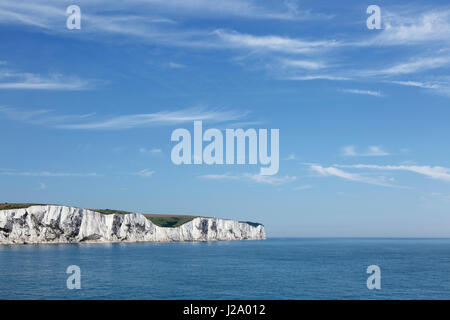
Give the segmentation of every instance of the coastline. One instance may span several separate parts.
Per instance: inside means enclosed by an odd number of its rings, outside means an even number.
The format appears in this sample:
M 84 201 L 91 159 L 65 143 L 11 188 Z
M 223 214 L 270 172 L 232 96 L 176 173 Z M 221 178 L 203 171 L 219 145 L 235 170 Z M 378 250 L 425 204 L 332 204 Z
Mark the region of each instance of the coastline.
M 124 214 L 104 214 L 91 210 L 65 206 L 43 205 L 25 208 L 5 210 L 0 210 L 0 244 L 8 245 L 23 244 L 39 244 L 102 243 L 137 242 L 178 242 L 244 240 L 262 240 L 266 238 L 264 226 L 260 224 L 253 224 L 226 219 L 197 217 L 177 227 L 162 227 L 158 226 L 141 214 L 136 213 Z

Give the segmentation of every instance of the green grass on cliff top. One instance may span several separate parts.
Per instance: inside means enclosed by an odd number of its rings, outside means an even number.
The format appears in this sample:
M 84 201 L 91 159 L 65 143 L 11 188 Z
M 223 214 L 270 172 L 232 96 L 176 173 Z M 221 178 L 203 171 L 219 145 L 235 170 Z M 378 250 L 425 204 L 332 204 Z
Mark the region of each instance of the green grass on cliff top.
M 192 220 L 198 216 L 186 215 L 179 215 L 157 214 L 143 214 L 146 218 L 158 226 L 163 227 L 177 227 Z M 133 212 L 124 211 L 120 210 L 104 209 L 90 209 L 103 214 L 130 214 Z
M 199 216 L 187 215 L 181 215 L 159 214 L 143 214 L 145 217 L 156 225 L 162 227 L 177 227 L 182 225 L 192 220 Z M 4 210 L 17 209 L 27 208 L 31 206 L 40 205 L 45 205 L 47 204 L 24 203 L 0 203 L 0 210 Z M 125 211 L 121 210 L 105 209 L 89 209 L 103 214 L 131 214 L 132 212 Z M 255 227 L 262 224 L 252 222 L 244 221 L 240 221 L 246 223 L 247 223 Z
M 43 204 L 25 203 L 0 203 L 0 210 L 4 210 L 17 209 L 27 208 L 31 206 L 38 205 L 45 205 Z

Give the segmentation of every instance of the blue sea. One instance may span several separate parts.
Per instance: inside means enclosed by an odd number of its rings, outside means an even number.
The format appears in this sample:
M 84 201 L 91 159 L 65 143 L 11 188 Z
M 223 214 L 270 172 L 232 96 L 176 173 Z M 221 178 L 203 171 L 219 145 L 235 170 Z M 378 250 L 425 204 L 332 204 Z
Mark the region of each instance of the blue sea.
M 0 246 L 0 299 L 450 299 L 450 239 L 399 239 L 273 238 L 263 241 L 243 241 L 192 243 L 157 243 Z M 81 271 L 81 289 L 68 290 L 66 281 L 69 276 L 65 271 L 69 265 L 78 265 Z M 366 281 L 369 276 L 366 272 L 369 265 L 378 265 L 381 271 L 381 289 L 368 290 Z

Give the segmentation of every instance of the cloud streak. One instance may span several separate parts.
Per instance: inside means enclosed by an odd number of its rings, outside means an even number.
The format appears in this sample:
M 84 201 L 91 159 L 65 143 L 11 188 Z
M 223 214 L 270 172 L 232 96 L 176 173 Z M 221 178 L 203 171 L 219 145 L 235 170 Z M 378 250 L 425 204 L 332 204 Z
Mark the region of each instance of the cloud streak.
M 334 166 L 329 167 L 325 167 L 318 165 L 310 165 L 310 169 L 318 174 L 323 177 L 327 177 L 334 176 L 346 180 L 363 183 L 381 186 L 386 187 L 398 187 L 387 182 L 385 177 L 375 177 L 377 178 L 363 176 L 359 174 L 347 172 L 337 168 Z
M 7 176 L 15 176 L 36 177 L 93 177 L 100 176 L 96 173 L 81 173 L 57 172 L 41 171 L 37 172 L 29 171 L 19 171 L 15 170 L 1 169 L 0 171 L 0 175 Z
M 156 172 L 153 170 L 148 169 L 144 169 L 136 173 L 137 175 L 141 177 L 148 178 L 152 177 Z
M 395 45 L 416 44 L 428 42 L 443 41 L 448 43 L 450 40 L 450 11 L 447 6 L 439 10 L 435 9 L 424 12 L 420 11 L 413 14 L 402 12 L 395 12 L 389 11 L 384 14 L 385 27 L 383 31 L 380 35 L 373 39 L 372 43 L 380 45 Z
M 341 91 L 345 93 L 348 93 L 362 95 L 366 95 L 378 97 L 382 97 L 383 95 L 381 92 L 377 91 L 364 90 L 356 89 L 342 89 Z
M 404 171 L 411 172 L 426 176 L 430 178 L 445 181 L 450 181 L 450 168 L 443 167 L 439 166 L 428 166 L 406 165 L 375 165 L 359 164 L 354 165 L 336 165 L 337 167 L 346 168 L 365 169 L 369 169 L 385 171 Z
M 76 91 L 89 89 L 93 87 L 93 81 L 85 80 L 75 77 L 69 77 L 58 74 L 54 74 L 47 76 L 43 76 L 30 73 L 24 73 L 5 71 L 0 71 L 0 89 L 33 90 L 59 90 Z
M 404 63 L 400 63 L 392 66 L 388 68 L 363 72 L 369 75 L 376 75 L 389 76 L 402 75 L 416 73 L 439 68 L 448 66 L 450 63 L 450 58 L 446 57 L 427 57 L 423 58 L 418 58 L 408 62 Z
M 246 116 L 249 112 L 241 111 L 209 110 L 202 108 L 191 108 L 174 111 L 163 111 L 152 113 L 132 114 L 107 117 L 99 117 L 92 114 L 70 115 L 53 115 L 50 110 L 21 111 L 11 108 L 0 106 L 0 114 L 4 114 L 7 118 L 27 123 L 50 126 L 55 128 L 71 130 L 117 130 L 156 126 L 161 125 L 173 125 L 200 120 L 216 123 L 238 120 Z
M 260 184 L 264 184 L 276 186 L 280 186 L 280 185 L 296 181 L 298 177 L 294 176 L 269 176 L 257 174 L 246 173 L 239 175 L 234 175 L 227 173 L 223 174 L 209 174 L 200 176 L 200 178 L 211 180 L 245 180 Z
M 213 32 L 224 42 L 233 47 L 238 48 L 243 48 L 254 49 L 292 53 L 304 53 L 311 52 L 318 49 L 329 48 L 335 47 L 339 45 L 338 41 L 331 40 L 309 41 L 293 38 L 274 35 L 257 36 L 249 34 L 240 33 L 235 31 L 229 31 L 220 29 Z
M 446 94 L 450 94 L 450 85 L 429 84 L 394 78 L 449 67 L 448 47 L 450 42 L 450 10 L 447 6 L 427 11 L 413 6 L 387 8 L 383 13 L 384 29 L 375 35 L 350 41 L 350 35 L 342 34 L 336 39 L 312 38 L 308 35 L 273 32 L 269 31 L 257 34 L 246 30 L 235 30 L 236 23 L 231 27 L 226 22 L 228 18 L 280 20 L 286 22 L 307 19 L 318 20 L 332 18 L 324 14 L 316 14 L 306 8 L 300 7 L 293 1 L 273 2 L 264 2 L 249 0 L 146 0 L 131 0 L 126 3 L 102 0 L 81 0 L 77 3 L 83 8 L 83 28 L 77 33 L 69 33 L 60 25 L 67 15 L 64 7 L 48 0 L 22 2 L 5 0 L 0 3 L 0 23 L 11 25 L 27 25 L 44 32 L 72 38 L 108 41 L 116 41 L 118 35 L 122 40 L 171 47 L 183 47 L 207 50 L 226 50 L 250 56 L 246 61 L 240 61 L 243 67 L 257 63 L 251 58 L 258 57 L 258 67 L 267 70 L 278 79 L 285 80 L 308 81 L 324 80 L 333 81 L 359 80 L 383 82 L 391 78 L 399 84 L 435 90 Z M 358 64 L 359 59 L 347 60 L 355 52 L 368 47 L 392 47 L 395 46 L 414 45 L 419 49 L 431 46 L 432 53 L 422 57 L 409 53 L 400 55 L 400 61 L 385 68 L 385 63 L 378 69 L 367 69 L 367 64 Z M 79 79 L 62 79 L 49 75 L 29 79 L 25 78 L 0 82 L 0 89 L 59 90 L 83 90 L 92 86 L 90 81 Z M 214 19 L 221 23 L 208 24 L 193 27 L 182 17 Z M 345 89 L 347 93 L 368 95 L 378 97 L 383 96 L 380 92 L 369 90 Z M 169 62 L 166 67 L 179 69 L 187 66 L 176 62 Z M 99 8 L 109 7 L 107 14 Z M 126 9 L 127 14 L 119 13 Z
M 383 156 L 387 156 L 391 154 L 386 151 L 380 146 L 369 146 L 366 151 L 361 153 L 356 151 L 355 147 L 353 146 L 346 146 L 342 148 L 342 152 L 341 152 L 343 156 L 354 157 L 358 156 L 361 157 L 366 157 Z

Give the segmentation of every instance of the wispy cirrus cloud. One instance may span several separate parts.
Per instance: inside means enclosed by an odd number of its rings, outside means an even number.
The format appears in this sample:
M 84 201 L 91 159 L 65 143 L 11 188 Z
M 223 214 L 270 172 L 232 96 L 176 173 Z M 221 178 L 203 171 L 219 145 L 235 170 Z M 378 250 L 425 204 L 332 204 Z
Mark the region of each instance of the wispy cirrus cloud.
M 290 155 L 283 159 L 284 160 L 288 161 L 295 160 L 296 160 L 296 157 L 294 153 L 291 153 Z
M 424 13 L 423 8 L 415 8 L 409 5 L 407 10 L 398 10 L 394 12 L 393 10 L 388 10 L 383 13 L 384 27 L 382 33 L 370 41 L 374 44 L 383 45 L 408 45 L 434 42 L 439 41 L 450 42 L 450 10 L 448 6 L 437 9 L 426 10 Z
M 339 34 L 335 38 L 326 39 L 304 35 L 284 33 L 269 31 L 257 34 L 253 32 L 239 30 L 225 23 L 198 26 L 186 25 L 183 16 L 213 19 L 223 22 L 230 17 L 244 19 L 291 20 L 311 19 L 318 20 L 333 17 L 325 14 L 316 13 L 293 1 L 273 2 L 262 2 L 251 0 L 147 0 L 131 0 L 126 3 L 102 0 L 81 0 L 77 3 L 83 8 L 83 28 L 77 33 L 69 33 L 60 24 L 66 17 L 65 7 L 50 0 L 31 0 L 24 2 L 5 0 L 0 3 L 0 23 L 40 27 L 42 32 L 53 33 L 67 37 L 76 37 L 108 41 L 118 36 L 126 41 L 134 41 L 163 46 L 176 46 L 229 51 L 233 54 L 257 54 L 261 59 L 260 65 L 266 66 L 277 79 L 303 81 L 336 81 L 359 80 L 374 82 L 383 82 L 387 79 L 402 82 L 406 81 L 397 77 L 450 67 L 450 59 L 444 50 L 448 50 L 450 34 L 450 10 L 448 6 L 428 10 L 412 5 L 383 8 L 384 30 L 351 41 L 347 34 Z M 373 47 L 403 45 L 420 47 L 429 44 L 433 45 L 432 55 L 418 56 L 419 49 L 399 56 L 400 61 L 385 68 L 386 62 L 379 69 L 366 69 L 367 64 L 362 65 L 359 59 L 348 60 L 352 52 L 359 51 L 363 47 Z M 51 76 L 41 76 L 41 81 L 8 81 L 0 85 L 4 89 L 82 90 L 93 85 L 81 79 L 68 79 L 64 81 L 54 81 Z M 450 94 L 450 85 L 427 85 L 419 87 L 446 94 Z M 350 89 L 356 94 L 365 94 L 378 97 L 383 95 L 376 91 Z M 183 68 L 183 64 L 172 62 L 167 65 L 173 68 Z M 241 63 L 244 67 L 253 62 L 251 58 Z M 125 7 L 127 14 L 120 13 Z M 104 6 L 108 8 L 108 12 L 103 11 Z M 330 61 L 339 63 L 330 65 Z
M 323 177 L 328 177 L 332 176 L 351 181 L 358 182 L 375 185 L 386 187 L 399 187 L 394 185 L 393 185 L 387 181 L 386 177 L 381 176 L 379 177 L 369 177 L 365 176 L 355 173 L 344 171 L 336 167 L 337 166 L 324 167 L 320 165 L 310 165 L 310 169 L 318 174 Z
M 165 16 L 169 15 L 205 17 L 209 18 L 213 17 L 217 18 L 232 17 L 246 19 L 281 20 L 295 20 L 330 19 L 334 15 L 316 13 L 311 10 L 298 6 L 296 2 L 292 1 L 273 2 L 272 4 L 251 0 L 229 0 L 225 1 L 217 0 L 130 0 L 125 3 L 119 1 L 97 0 L 80 0 L 76 3 L 92 15 L 98 16 L 103 8 L 107 7 L 112 12 L 119 12 L 125 9 L 134 14 L 142 14 L 148 18 L 166 21 Z M 3 0 L 0 5 L 0 17 L 9 23 L 26 24 L 47 28 L 56 23 L 62 17 L 66 15 L 64 6 L 49 0 L 29 0 L 25 2 L 20 2 L 9 0 Z
M 0 106 L 0 113 L 11 119 L 31 124 L 44 125 L 60 129 L 81 130 L 111 130 L 128 129 L 161 125 L 172 125 L 201 120 L 217 123 L 221 123 L 229 121 L 235 121 L 243 118 L 247 116 L 249 112 L 243 111 L 232 111 L 214 109 L 198 108 L 191 108 L 172 111 L 162 111 L 153 113 L 131 114 L 115 116 L 98 116 L 94 114 L 66 115 L 54 115 L 52 111 L 48 110 L 44 110 L 22 111 L 7 107 Z
M 158 148 L 152 148 L 150 149 L 142 147 L 138 149 L 141 154 L 153 154 L 151 155 L 161 154 L 162 152 L 162 150 Z
M 346 146 L 341 149 L 341 153 L 343 156 L 356 157 L 356 156 L 363 157 L 385 156 L 391 155 L 380 146 L 369 146 L 366 151 L 362 152 L 357 152 L 355 146 Z
M 74 91 L 90 89 L 94 86 L 95 81 L 81 79 L 77 77 L 64 76 L 60 74 L 53 74 L 46 76 L 30 73 L 24 73 L 8 71 L 0 71 L 0 89 L 33 90 L 61 90 Z
M 343 168 L 366 169 L 370 169 L 384 171 L 404 171 L 411 172 L 423 175 L 433 179 L 441 180 L 446 181 L 450 181 L 450 168 L 443 167 L 439 166 L 428 166 L 406 165 L 381 165 L 359 164 L 354 165 L 335 165 L 338 167 Z
M 292 182 L 297 180 L 297 176 L 291 176 L 287 175 L 283 176 L 272 176 L 256 174 L 244 174 L 244 177 L 249 179 L 254 182 L 264 184 L 266 184 L 278 186 L 287 183 Z
M 256 37 L 239 33 L 234 40 L 233 35 L 227 34 L 235 43 L 240 43 L 242 48 L 246 46 L 251 47 L 256 50 L 265 46 L 270 49 L 272 44 L 276 45 L 280 44 L 278 54 L 287 54 L 294 55 L 279 59 L 281 63 L 269 63 L 270 69 L 279 79 L 304 81 L 325 80 L 335 81 L 360 80 L 375 82 L 386 82 L 386 78 L 392 78 L 396 81 L 404 81 L 395 79 L 400 76 L 418 74 L 450 67 L 450 59 L 448 55 L 448 35 L 445 42 L 435 41 L 436 49 L 432 55 L 420 56 L 416 53 L 401 55 L 401 60 L 386 67 L 386 62 L 380 67 L 376 69 L 368 69 L 364 66 L 354 64 L 348 61 L 343 63 L 328 63 L 337 57 L 346 60 L 340 53 L 358 50 L 363 46 L 371 47 L 410 43 L 419 47 L 434 40 L 428 38 L 429 34 L 440 34 L 440 30 L 435 28 L 433 22 L 442 27 L 444 35 L 447 31 L 450 24 L 445 19 L 450 12 L 447 8 L 443 8 L 442 13 L 436 14 L 437 10 L 425 12 L 421 9 L 415 12 L 408 11 L 400 16 L 406 17 L 396 24 L 389 24 L 387 28 L 376 36 L 354 41 L 349 41 L 344 37 L 338 40 L 320 41 L 313 39 L 309 41 L 287 37 L 271 36 Z M 374 90 L 346 89 L 347 93 L 367 95 L 382 97 L 382 93 Z M 443 93 L 450 93 L 450 86 L 440 86 L 427 84 L 427 89 L 435 89 Z M 415 36 L 423 42 L 406 41 L 416 30 Z M 402 7 L 393 9 L 402 12 Z M 446 37 L 439 35 L 438 40 Z M 332 58 L 328 52 L 333 52 Z M 351 64 L 354 68 L 348 68 Z M 273 72 L 276 68 L 278 72 Z
M 270 51 L 274 51 L 290 53 L 304 53 L 311 52 L 317 49 L 333 48 L 341 44 L 334 40 L 313 40 L 309 41 L 295 38 L 278 36 L 279 35 L 270 35 L 258 36 L 220 29 L 214 31 L 214 34 L 218 36 L 222 41 L 233 47 L 240 48 L 256 49 Z
M 438 77 L 436 80 L 436 78 L 432 80 L 426 81 L 412 81 L 408 80 L 406 81 L 389 81 L 390 83 L 403 86 L 420 88 L 428 90 L 433 90 L 433 92 L 435 92 L 439 94 L 450 96 L 450 78 L 446 77 Z
M 86 130 L 87 129 L 97 130 L 108 129 L 126 129 L 156 125 L 166 125 L 179 124 L 196 120 L 202 120 L 214 122 L 220 122 L 233 121 L 242 118 L 245 113 L 243 113 L 232 111 L 223 111 L 205 110 L 197 108 L 192 108 L 176 111 L 163 111 L 154 113 L 138 114 L 134 114 L 112 117 L 96 121 L 88 121 L 83 123 L 65 124 L 56 125 L 56 127 L 64 129 Z
M 282 78 L 284 80 L 302 81 L 321 80 L 340 81 L 344 81 L 351 80 L 351 78 L 347 77 L 334 75 L 328 74 L 317 74 L 319 75 L 315 75 L 295 76 L 290 76 Z
M 80 122 L 85 121 L 95 115 L 91 113 L 89 114 L 70 115 L 66 115 L 56 114 L 51 110 L 42 109 L 36 110 L 21 110 L 9 107 L 0 106 L 0 115 L 2 115 L 8 119 L 17 121 L 36 125 L 55 126 L 65 123 Z
M 390 76 L 409 74 L 445 67 L 450 66 L 450 57 L 444 56 L 439 57 L 428 57 L 416 58 L 404 63 L 399 63 L 387 68 L 377 70 L 363 71 L 363 74 L 375 76 L 377 75 Z
M 432 179 L 450 182 L 450 168 L 438 166 L 399 165 L 379 165 L 363 164 L 347 165 L 337 164 L 327 167 L 315 164 L 309 166 L 311 170 L 317 173 L 321 176 L 326 177 L 335 176 L 346 180 L 388 187 L 406 188 L 404 187 L 391 184 L 394 179 L 383 176 L 379 176 L 375 177 L 362 175 L 358 173 L 345 171 L 342 169 L 354 169 L 375 170 L 384 172 L 395 171 L 402 171 L 416 173 Z
M 207 180 L 239 180 L 241 177 L 237 175 L 233 175 L 229 173 L 224 173 L 226 174 L 207 174 L 199 177 Z
M 313 73 L 314 69 L 309 69 L 309 74 L 292 75 L 281 77 L 285 79 L 306 81 L 310 80 L 332 80 L 336 81 L 353 80 L 361 80 L 373 82 L 388 82 L 394 84 L 405 85 L 433 90 L 438 93 L 449 95 L 450 91 L 450 85 L 448 81 L 410 81 L 396 78 L 407 75 L 422 74 L 435 71 L 446 70 L 450 67 L 449 45 L 450 41 L 450 10 L 447 5 L 439 9 L 425 10 L 421 7 L 412 5 L 407 7 L 398 6 L 390 8 L 383 8 L 383 20 L 385 24 L 384 29 L 375 36 L 355 41 L 338 40 L 336 49 L 342 49 L 350 52 L 362 46 L 369 47 L 413 46 L 418 49 L 425 45 L 427 50 L 434 54 L 421 55 L 424 50 L 411 50 L 411 54 L 402 54 L 400 60 L 396 63 L 391 62 L 391 66 L 386 67 L 386 62 L 377 69 L 368 69 L 363 66 L 355 65 L 350 72 L 348 68 L 332 67 L 326 67 L 320 69 L 322 76 Z M 372 95 L 378 97 L 384 96 L 380 91 L 350 89 L 348 93 Z M 392 78 L 392 81 L 386 81 L 386 78 Z M 322 50 L 321 53 L 327 52 Z
M 82 8 L 83 28 L 77 32 L 67 32 L 63 23 L 67 16 L 65 11 L 66 6 L 50 0 L 30 0 L 23 2 L 5 0 L 0 3 L 0 24 L 5 22 L 9 25 L 30 26 L 36 31 L 85 40 L 117 41 L 117 36 L 124 41 L 130 41 L 170 47 L 191 47 L 205 49 L 224 49 L 269 51 L 287 53 L 309 51 L 315 47 L 322 47 L 328 45 L 326 41 L 309 41 L 274 35 L 260 36 L 219 29 L 215 26 L 193 27 L 185 24 L 183 16 L 211 19 L 221 19 L 227 17 L 247 19 L 289 20 L 320 20 L 332 18 L 332 15 L 315 13 L 305 8 L 299 8 L 295 1 L 288 0 L 281 2 L 263 3 L 252 0 L 150 0 L 146 1 L 138 0 L 130 0 L 125 3 L 117 1 L 97 0 L 81 0 L 76 3 Z M 185 65 L 171 62 L 168 66 L 172 68 L 180 68 Z
M 417 87 L 421 88 L 430 89 L 438 89 L 442 87 L 438 84 L 429 82 L 411 81 L 389 81 L 390 83 L 405 86 Z
M 341 91 L 345 93 L 355 94 L 362 95 L 366 95 L 378 97 L 382 97 L 384 95 L 379 91 L 364 90 L 358 89 L 342 89 Z
M 276 186 L 279 186 L 286 183 L 293 182 L 297 180 L 297 176 L 291 176 L 287 175 L 283 176 L 269 176 L 257 174 L 247 173 L 242 174 L 238 175 L 234 175 L 227 173 L 223 174 L 209 174 L 200 176 L 200 178 L 211 180 L 245 180 L 260 184 L 264 184 Z
M 326 64 L 320 61 L 306 60 L 305 60 L 284 59 L 281 62 L 284 66 L 293 68 L 297 68 L 309 70 L 316 70 L 326 68 Z
M 38 171 L 22 171 L 11 169 L 0 169 L 0 175 L 7 176 L 14 176 L 37 177 L 95 177 L 100 175 L 96 173 L 82 173 L 64 172 L 60 172 Z
M 153 176 L 156 172 L 157 171 L 151 170 L 146 168 L 146 169 L 141 170 L 136 173 L 136 175 L 141 176 L 139 177 L 149 178 Z
M 185 15 L 210 16 L 212 15 L 217 17 L 226 16 L 230 16 L 251 19 L 287 20 L 329 19 L 333 16 L 330 15 L 315 13 L 310 10 L 305 10 L 301 8 L 293 1 L 279 1 L 275 6 L 267 7 L 264 3 L 251 0 L 230 0 L 226 1 L 216 0 L 150 0 L 146 3 L 154 9 L 164 12 L 181 12 Z M 130 1 L 132 3 L 137 1 Z

